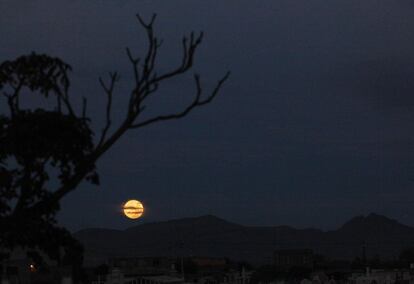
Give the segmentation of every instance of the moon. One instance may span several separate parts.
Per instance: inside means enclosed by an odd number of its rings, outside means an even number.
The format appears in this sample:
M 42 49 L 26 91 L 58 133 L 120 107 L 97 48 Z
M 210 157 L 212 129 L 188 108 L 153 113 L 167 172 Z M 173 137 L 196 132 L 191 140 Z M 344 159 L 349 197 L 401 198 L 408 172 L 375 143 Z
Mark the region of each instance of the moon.
M 137 219 L 141 217 L 144 212 L 144 207 L 143 205 L 140 201 L 136 200 L 128 200 L 123 206 L 123 212 L 126 217 L 130 219 Z

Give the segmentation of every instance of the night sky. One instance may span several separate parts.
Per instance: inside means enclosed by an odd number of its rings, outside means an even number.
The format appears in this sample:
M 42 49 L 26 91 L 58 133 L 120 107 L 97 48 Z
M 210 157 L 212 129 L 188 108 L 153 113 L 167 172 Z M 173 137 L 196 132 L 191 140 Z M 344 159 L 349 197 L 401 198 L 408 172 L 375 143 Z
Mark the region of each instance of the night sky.
M 197 55 L 194 71 L 200 72 L 206 92 L 228 70 L 232 70 L 232 76 L 213 103 L 195 111 L 182 120 L 162 123 L 127 133 L 98 163 L 102 186 L 97 187 L 84 183 L 64 200 L 59 217 L 60 223 L 73 230 L 89 227 L 123 228 L 148 222 L 211 214 L 245 225 L 291 225 L 297 227 L 336 228 L 353 216 L 373 212 L 388 216 L 414 226 L 414 5 L 411 0 L 382 1 L 366 0 L 327 1 L 321 0 L 231 0 L 143 1 L 75 0 L 16 1 L 0 0 L 0 62 L 34 51 L 60 57 L 73 66 L 71 96 L 77 101 L 83 96 L 89 97 L 89 113 L 98 134 L 104 120 L 105 96 L 98 83 L 98 77 L 117 70 L 121 76 L 115 97 L 114 115 L 118 123 L 125 111 L 125 100 L 132 86 L 132 70 L 125 53 L 125 47 L 129 46 L 136 55 L 146 50 L 145 33 L 137 24 L 135 13 L 139 12 L 145 19 L 157 12 L 156 32 L 164 41 L 159 60 L 159 70 L 166 70 L 181 61 L 181 36 L 192 31 L 205 31 L 205 39 Z M 147 107 L 148 114 L 180 109 L 193 98 L 194 88 L 191 71 L 188 75 L 165 84 Z M 121 203 L 129 198 L 141 199 L 147 209 L 145 217 L 137 221 L 128 220 L 120 214 Z M 28 106 L 35 107 L 35 101 L 29 101 Z

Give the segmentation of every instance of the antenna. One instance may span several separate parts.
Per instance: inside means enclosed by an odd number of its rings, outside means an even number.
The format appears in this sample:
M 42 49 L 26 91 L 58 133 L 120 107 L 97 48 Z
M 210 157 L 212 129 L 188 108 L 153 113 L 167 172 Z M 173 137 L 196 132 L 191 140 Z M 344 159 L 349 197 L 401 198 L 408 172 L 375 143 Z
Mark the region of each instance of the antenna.
M 366 244 L 365 239 L 362 244 L 362 261 L 363 265 L 367 265 L 366 247 Z

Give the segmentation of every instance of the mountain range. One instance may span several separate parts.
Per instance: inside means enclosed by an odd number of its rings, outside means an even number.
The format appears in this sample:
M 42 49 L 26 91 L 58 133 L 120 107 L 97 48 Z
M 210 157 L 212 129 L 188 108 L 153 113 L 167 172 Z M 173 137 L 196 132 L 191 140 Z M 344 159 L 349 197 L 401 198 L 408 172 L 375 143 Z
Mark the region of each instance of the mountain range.
M 211 215 L 138 225 L 124 230 L 101 229 L 95 228 L 78 231 L 73 235 L 85 246 L 85 264 L 98 264 L 111 257 L 154 256 L 198 256 L 227 257 L 234 260 L 243 260 L 257 264 L 263 264 L 272 262 L 272 252 L 277 249 L 311 249 L 316 253 L 335 259 L 352 259 L 361 255 L 364 247 L 367 257 L 379 256 L 384 259 L 396 258 L 402 249 L 414 246 L 414 228 L 402 224 L 397 221 L 384 216 L 372 213 L 367 216 L 358 216 L 351 219 L 336 230 L 326 231 L 315 229 L 297 229 L 287 226 L 245 226 L 233 223 Z

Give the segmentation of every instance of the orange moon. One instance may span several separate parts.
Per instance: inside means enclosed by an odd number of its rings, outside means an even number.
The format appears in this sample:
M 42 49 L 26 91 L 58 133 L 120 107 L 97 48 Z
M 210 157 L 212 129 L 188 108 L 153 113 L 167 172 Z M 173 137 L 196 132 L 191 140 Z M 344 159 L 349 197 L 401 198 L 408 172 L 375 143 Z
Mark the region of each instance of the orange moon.
M 141 217 L 144 212 L 144 207 L 142 203 L 140 201 L 136 200 L 128 200 L 123 206 L 123 212 L 126 217 L 132 219 L 137 219 Z

